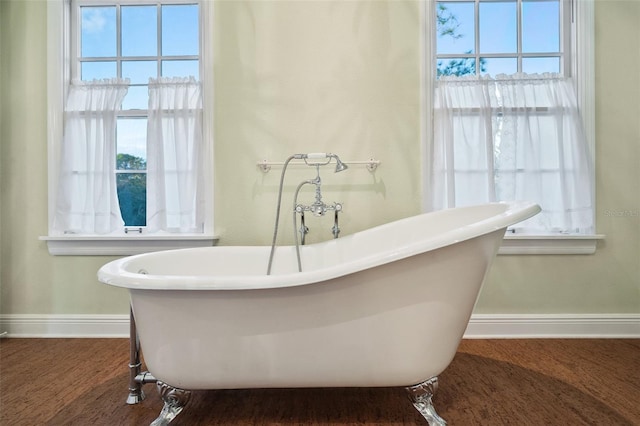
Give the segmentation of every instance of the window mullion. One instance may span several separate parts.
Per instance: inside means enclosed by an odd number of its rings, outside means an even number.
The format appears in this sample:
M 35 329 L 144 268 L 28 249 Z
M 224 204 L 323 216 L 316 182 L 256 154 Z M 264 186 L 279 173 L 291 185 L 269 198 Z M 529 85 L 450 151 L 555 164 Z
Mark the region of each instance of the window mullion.
M 479 14 L 480 7 L 479 0 L 476 0 L 474 6 L 474 30 L 475 44 L 474 48 L 475 58 L 475 67 L 476 75 L 479 76 L 481 72 L 480 67 L 481 67 L 480 56 L 480 36 L 479 21 L 480 23 Z
M 122 43 L 121 12 L 121 8 L 120 4 L 116 4 L 116 36 L 117 34 L 116 41 L 116 71 L 118 78 L 122 78 Z
M 147 118 L 148 116 L 148 110 L 144 109 L 130 109 L 128 110 L 122 110 L 118 111 L 117 117 L 120 118 Z
M 516 25 L 517 31 L 517 72 L 521 73 L 523 69 L 523 53 L 522 42 L 523 44 L 522 35 L 523 30 L 522 21 L 522 9 L 523 7 L 522 0 L 517 0 L 516 9 L 517 19 Z
M 79 13 L 79 7 L 73 3 L 70 10 L 71 14 L 71 21 L 72 23 L 69 30 L 71 35 L 69 45 L 72 61 L 71 59 L 70 76 L 69 82 L 80 78 L 80 74 L 79 70 L 80 66 L 80 62 L 77 60 L 80 56 L 80 48 L 81 50 L 80 42 L 81 14 Z
M 162 51 L 163 53 L 162 46 L 162 5 L 158 3 L 157 16 L 157 72 L 157 76 L 160 77 L 162 76 Z
M 561 73 L 567 77 L 571 77 L 575 74 L 572 68 L 573 46 L 572 40 L 575 38 L 572 35 L 575 22 L 574 14 L 575 6 L 573 1 L 564 0 L 560 0 L 560 23 L 561 27 L 560 36 L 560 49 L 564 55 L 561 58 Z

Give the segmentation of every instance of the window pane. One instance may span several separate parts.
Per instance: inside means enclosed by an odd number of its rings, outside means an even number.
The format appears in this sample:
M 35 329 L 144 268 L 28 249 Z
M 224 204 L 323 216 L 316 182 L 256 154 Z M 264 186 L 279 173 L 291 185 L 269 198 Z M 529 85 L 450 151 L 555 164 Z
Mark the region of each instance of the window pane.
M 117 69 L 115 61 L 103 61 L 99 62 L 81 62 L 81 80 L 89 81 L 95 79 L 113 78 L 117 77 Z
M 116 150 L 117 154 L 117 161 L 116 168 L 119 170 L 146 170 L 146 160 L 147 118 L 118 118 L 117 122 L 116 135 L 117 146 Z
M 122 61 L 122 77 L 131 79 L 131 84 L 147 84 L 150 77 L 155 78 L 157 77 L 157 61 Z
M 479 8 L 479 31 L 480 53 L 517 53 L 517 12 L 515 0 L 510 2 L 481 2 Z
M 453 58 L 451 59 L 443 59 L 437 61 L 437 76 L 451 76 L 474 75 L 476 74 L 476 61 L 472 58 Z
M 199 65 L 198 60 L 171 60 L 167 61 L 162 61 L 162 76 L 167 77 L 187 77 L 192 76 L 198 79 L 199 77 Z
M 549 1 L 525 1 L 522 5 L 522 48 L 524 53 L 541 52 L 559 52 L 560 46 L 560 6 L 558 0 L 553 0 Z
M 198 5 L 164 5 L 162 8 L 162 55 L 199 55 L 199 32 Z
M 475 49 L 475 33 L 474 2 L 438 2 L 437 9 L 437 54 L 457 54 L 474 53 Z
M 544 72 L 559 73 L 560 71 L 560 59 L 557 57 L 537 57 L 535 58 L 523 58 L 522 64 L 523 72 L 528 73 L 546 73 Z
M 122 6 L 121 9 L 122 56 L 156 56 L 158 51 L 157 46 L 157 6 Z
M 512 74 L 517 73 L 517 58 L 513 57 L 514 58 L 480 58 L 480 74 L 488 74 L 494 77 L 499 74 Z
M 111 57 L 117 55 L 116 44 L 116 8 L 112 6 L 110 7 L 80 7 L 81 21 L 81 57 Z
M 117 140 L 117 146 L 116 169 L 121 172 L 116 174 L 117 182 L 117 189 L 121 211 L 126 226 L 146 226 L 146 173 L 122 173 L 126 171 L 137 170 L 146 171 L 146 140 L 147 120 L 143 118 L 119 118 L 117 122 L 116 136 Z
M 146 173 L 120 173 L 116 175 L 117 191 L 121 213 L 126 226 L 146 226 Z

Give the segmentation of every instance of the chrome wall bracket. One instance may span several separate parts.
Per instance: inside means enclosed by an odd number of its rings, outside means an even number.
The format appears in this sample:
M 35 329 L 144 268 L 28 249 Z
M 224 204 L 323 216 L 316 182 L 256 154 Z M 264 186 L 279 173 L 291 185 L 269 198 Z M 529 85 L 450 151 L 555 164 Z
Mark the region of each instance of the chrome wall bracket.
M 432 399 L 438 388 L 438 377 L 434 377 L 419 384 L 412 386 L 406 388 L 408 395 L 414 406 L 418 411 L 427 421 L 430 426 L 446 426 L 446 421 L 439 416 L 434 408 Z
M 382 162 L 373 158 L 368 159 L 370 160 L 354 160 L 344 161 L 345 164 L 349 166 L 358 165 L 364 165 L 369 172 L 375 172 L 377 168 Z M 285 162 L 279 162 L 269 161 L 266 159 L 257 162 L 256 165 L 263 173 L 268 173 L 273 166 L 283 166 Z M 289 164 L 293 166 L 297 165 L 301 165 L 308 166 L 309 164 L 303 161 L 293 161 Z

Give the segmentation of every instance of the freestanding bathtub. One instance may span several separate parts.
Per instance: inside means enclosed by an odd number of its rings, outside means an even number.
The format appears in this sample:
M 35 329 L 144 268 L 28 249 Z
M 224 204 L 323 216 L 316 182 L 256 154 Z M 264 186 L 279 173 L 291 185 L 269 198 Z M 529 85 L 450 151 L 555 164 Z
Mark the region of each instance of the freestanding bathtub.
M 188 402 L 189 390 L 210 389 L 318 387 L 406 387 L 415 406 L 431 425 L 446 424 L 435 412 L 430 398 L 437 388 L 437 377 L 453 359 L 467 325 L 482 284 L 508 226 L 534 215 L 541 209 L 535 203 L 498 203 L 439 211 L 403 219 L 334 240 L 300 247 L 303 272 L 298 272 L 294 246 L 276 247 L 271 276 L 266 274 L 270 247 L 215 247 L 173 250 L 133 256 L 110 262 L 98 271 L 100 282 L 129 289 L 133 315 L 146 365 L 164 400 L 164 409 L 154 424 L 168 424 Z

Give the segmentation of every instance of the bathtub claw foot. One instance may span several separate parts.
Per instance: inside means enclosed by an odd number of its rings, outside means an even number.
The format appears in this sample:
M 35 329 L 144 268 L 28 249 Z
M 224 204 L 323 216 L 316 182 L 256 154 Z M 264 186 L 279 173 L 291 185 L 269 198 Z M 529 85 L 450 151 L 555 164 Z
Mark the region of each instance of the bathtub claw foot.
M 432 398 L 437 390 L 438 386 L 438 377 L 434 377 L 430 379 L 414 386 L 407 387 L 406 389 L 414 406 L 427 421 L 430 426 L 446 426 L 446 421 L 439 416 L 434 408 Z
M 162 426 L 167 425 L 181 412 L 188 402 L 191 394 L 191 392 L 186 390 L 175 388 L 157 380 L 157 387 L 164 404 L 163 408 L 158 418 L 151 423 L 151 426 Z

